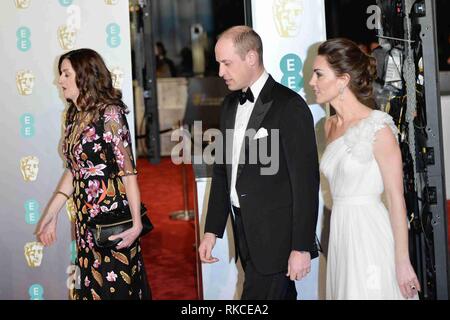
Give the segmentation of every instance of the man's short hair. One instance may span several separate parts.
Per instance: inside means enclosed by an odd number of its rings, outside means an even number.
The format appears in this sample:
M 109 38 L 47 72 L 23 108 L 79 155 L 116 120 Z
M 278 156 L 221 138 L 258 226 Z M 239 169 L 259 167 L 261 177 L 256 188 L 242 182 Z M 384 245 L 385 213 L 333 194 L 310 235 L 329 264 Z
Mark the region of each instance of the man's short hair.
M 262 41 L 259 35 L 251 28 L 247 26 L 235 26 L 228 29 L 219 35 L 219 39 L 226 37 L 232 40 L 238 54 L 243 60 L 246 54 L 251 50 L 256 51 L 259 57 L 259 63 L 262 67 L 263 63 L 263 48 Z

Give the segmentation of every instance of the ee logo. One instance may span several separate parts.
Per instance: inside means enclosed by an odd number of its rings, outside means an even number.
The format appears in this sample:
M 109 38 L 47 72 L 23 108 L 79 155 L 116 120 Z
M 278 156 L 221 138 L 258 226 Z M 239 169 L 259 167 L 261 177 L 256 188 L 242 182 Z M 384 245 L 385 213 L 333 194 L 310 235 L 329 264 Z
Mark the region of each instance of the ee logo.
M 75 264 L 77 256 L 77 249 L 76 240 L 72 240 L 70 247 L 71 257 L 71 263 L 74 264 Z
M 281 59 L 280 64 L 280 68 L 283 74 L 281 81 L 282 84 L 296 92 L 299 92 L 304 86 L 304 79 L 302 75 L 303 63 L 299 56 L 291 53 L 286 55 Z
M 113 48 L 117 48 L 121 44 L 120 31 L 120 26 L 116 23 L 111 23 L 106 26 L 107 39 L 107 43 L 109 47 Z
M 17 41 L 17 47 L 20 51 L 24 52 L 28 51 L 31 47 L 31 39 L 30 41 L 31 32 L 29 28 L 27 27 L 22 27 L 18 28 L 16 33 Z
M 21 136 L 24 138 L 30 138 L 34 136 L 35 135 L 34 118 L 32 114 L 26 113 L 21 116 L 20 120 L 21 126 Z
M 30 287 L 28 293 L 29 291 L 30 300 L 43 300 L 43 295 L 44 291 L 42 286 L 39 284 L 35 284 Z
M 60 5 L 66 7 L 70 6 L 72 4 L 73 0 L 59 0 Z
M 26 201 L 24 206 L 26 214 L 25 215 L 25 219 L 27 224 L 33 225 L 37 223 L 40 217 L 39 207 L 39 203 L 35 200 L 31 199 L 31 200 Z

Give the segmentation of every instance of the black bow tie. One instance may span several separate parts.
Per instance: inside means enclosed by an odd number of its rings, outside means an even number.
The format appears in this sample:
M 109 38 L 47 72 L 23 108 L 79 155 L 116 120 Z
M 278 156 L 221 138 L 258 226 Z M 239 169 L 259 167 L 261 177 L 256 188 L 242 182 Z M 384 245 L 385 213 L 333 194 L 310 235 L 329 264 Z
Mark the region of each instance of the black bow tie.
M 254 97 L 252 92 L 250 88 L 248 88 L 247 91 L 241 91 L 239 97 L 239 101 L 242 106 L 247 100 L 251 102 L 254 102 Z

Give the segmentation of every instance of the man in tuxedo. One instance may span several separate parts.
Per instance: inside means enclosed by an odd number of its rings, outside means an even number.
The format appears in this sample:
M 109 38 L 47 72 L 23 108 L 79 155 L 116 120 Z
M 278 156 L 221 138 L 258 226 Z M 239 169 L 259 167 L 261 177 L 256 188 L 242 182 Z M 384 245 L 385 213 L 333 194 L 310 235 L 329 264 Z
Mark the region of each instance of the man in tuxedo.
M 204 235 L 199 247 L 199 253 L 202 263 L 213 263 L 219 260 L 211 255 L 216 239 L 223 236 L 229 214 L 231 213 L 237 255 L 240 259 L 245 273 L 244 287 L 241 299 L 296 299 L 297 295 L 294 280 L 300 280 L 310 272 L 311 259 L 317 256 L 315 237 L 318 207 L 319 171 L 313 119 L 308 106 L 298 94 L 276 82 L 264 69 L 262 42 L 258 34 L 248 26 L 236 26 L 221 34 L 215 48 L 216 59 L 220 65 L 219 74 L 233 92 L 224 99 L 221 116 L 221 131 L 224 139 L 223 150 L 216 150 L 216 154 Z M 259 152 L 263 143 L 267 147 L 272 160 L 278 162 L 273 170 L 268 170 L 268 165 L 257 151 L 257 160 L 252 162 L 256 144 Z

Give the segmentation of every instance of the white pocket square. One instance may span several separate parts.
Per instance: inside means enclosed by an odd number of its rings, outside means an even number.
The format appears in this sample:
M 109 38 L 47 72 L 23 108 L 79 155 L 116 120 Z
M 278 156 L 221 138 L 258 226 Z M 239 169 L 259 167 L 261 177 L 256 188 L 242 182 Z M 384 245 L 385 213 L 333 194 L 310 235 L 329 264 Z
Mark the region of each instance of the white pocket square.
M 267 129 L 266 129 L 262 127 L 257 131 L 257 132 L 254 137 L 253 139 L 255 140 L 266 137 L 267 135 L 268 137 L 268 134 Z

